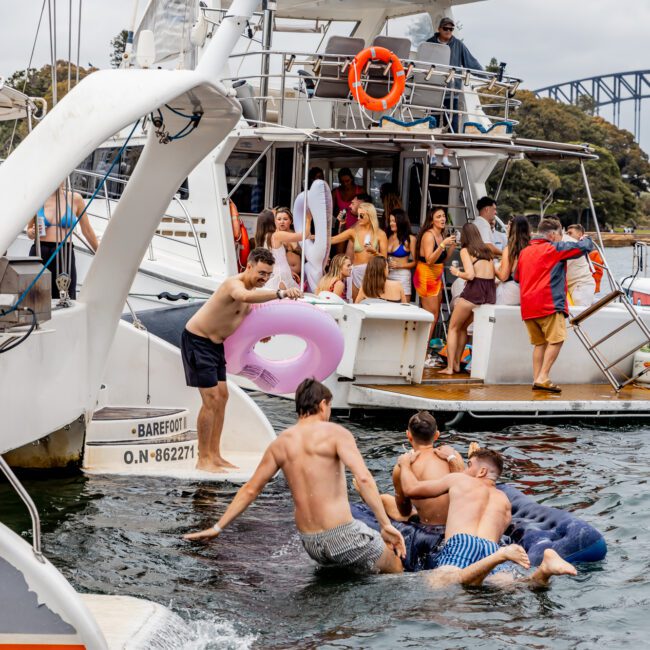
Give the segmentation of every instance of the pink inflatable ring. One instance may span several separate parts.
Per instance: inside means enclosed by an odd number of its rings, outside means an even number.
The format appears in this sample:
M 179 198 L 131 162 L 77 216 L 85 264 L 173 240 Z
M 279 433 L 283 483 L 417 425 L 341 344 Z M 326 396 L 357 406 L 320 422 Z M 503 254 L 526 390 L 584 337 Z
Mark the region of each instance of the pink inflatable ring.
M 306 303 L 285 300 L 274 301 L 253 307 L 240 326 L 225 342 L 225 353 L 229 373 L 243 376 L 251 380 L 262 390 L 278 394 L 293 393 L 305 378 L 314 377 L 321 382 L 335 371 L 343 355 L 344 343 L 343 336 L 334 319 L 324 311 Z M 254 351 L 254 347 L 261 339 L 277 335 L 293 335 L 306 341 L 306 349 L 298 356 L 283 360 L 272 360 L 262 357 Z

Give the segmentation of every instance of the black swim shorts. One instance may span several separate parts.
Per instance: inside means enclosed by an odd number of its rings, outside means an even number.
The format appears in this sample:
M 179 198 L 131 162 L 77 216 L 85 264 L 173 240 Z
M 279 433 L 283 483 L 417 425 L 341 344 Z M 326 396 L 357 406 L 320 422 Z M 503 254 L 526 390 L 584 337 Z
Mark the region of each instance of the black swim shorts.
M 209 339 L 192 333 L 185 328 L 181 337 L 181 352 L 185 373 L 187 385 L 191 387 L 208 388 L 216 386 L 218 382 L 226 380 L 226 363 L 223 343 L 215 343 Z

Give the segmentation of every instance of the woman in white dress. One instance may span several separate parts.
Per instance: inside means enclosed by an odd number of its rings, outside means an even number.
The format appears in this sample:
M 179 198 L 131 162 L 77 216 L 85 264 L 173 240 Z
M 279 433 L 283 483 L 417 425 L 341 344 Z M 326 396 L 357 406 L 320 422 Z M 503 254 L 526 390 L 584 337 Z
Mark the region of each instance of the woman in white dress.
M 298 283 L 294 280 L 291 268 L 287 259 L 285 244 L 302 241 L 303 236 L 302 232 L 279 231 L 276 226 L 275 215 L 271 210 L 265 209 L 258 215 L 255 239 L 256 245 L 266 248 L 274 255 L 275 261 L 273 274 L 265 285 L 266 289 L 278 290 L 298 287 Z M 309 233 L 311 226 L 311 215 L 307 213 L 306 229 Z

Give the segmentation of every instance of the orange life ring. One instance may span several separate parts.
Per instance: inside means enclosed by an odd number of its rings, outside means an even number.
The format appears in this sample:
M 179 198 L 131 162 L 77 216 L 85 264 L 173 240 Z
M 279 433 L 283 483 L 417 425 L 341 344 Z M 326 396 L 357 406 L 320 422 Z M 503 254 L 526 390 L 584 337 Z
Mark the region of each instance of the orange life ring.
M 249 238 L 246 227 L 241 220 L 239 221 L 240 229 L 239 252 L 238 259 L 240 270 L 243 271 L 246 267 L 250 251 L 250 243 Z
M 398 103 L 404 91 L 406 75 L 400 59 L 392 52 L 386 48 L 378 46 L 371 46 L 358 53 L 355 57 L 348 73 L 348 84 L 353 97 L 364 107 L 372 111 L 380 111 L 389 109 Z M 376 60 L 386 63 L 391 63 L 391 71 L 393 78 L 393 84 L 389 93 L 382 98 L 371 97 L 364 89 L 361 81 L 363 69 L 370 60 Z
M 239 215 L 237 208 L 232 199 L 229 206 L 231 218 L 231 225 L 233 233 L 233 237 L 238 251 L 238 261 L 239 271 L 243 271 L 245 269 L 250 251 L 250 243 L 248 234 L 245 226 Z M 237 236 L 237 229 L 239 232 L 239 236 Z

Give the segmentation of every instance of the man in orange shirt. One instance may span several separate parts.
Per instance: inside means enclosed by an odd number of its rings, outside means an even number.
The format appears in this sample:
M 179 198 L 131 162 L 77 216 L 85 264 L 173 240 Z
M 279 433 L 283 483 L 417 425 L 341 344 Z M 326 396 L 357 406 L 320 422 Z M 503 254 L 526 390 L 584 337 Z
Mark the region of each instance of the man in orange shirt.
M 601 280 L 604 272 L 604 261 L 598 249 L 594 249 L 588 255 L 593 267 L 592 275 L 596 284 L 595 293 L 599 293 L 600 291 Z M 585 228 L 580 224 L 573 224 L 567 227 L 566 231 L 568 235 L 579 241 L 585 236 Z

